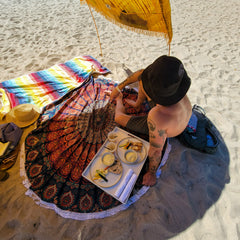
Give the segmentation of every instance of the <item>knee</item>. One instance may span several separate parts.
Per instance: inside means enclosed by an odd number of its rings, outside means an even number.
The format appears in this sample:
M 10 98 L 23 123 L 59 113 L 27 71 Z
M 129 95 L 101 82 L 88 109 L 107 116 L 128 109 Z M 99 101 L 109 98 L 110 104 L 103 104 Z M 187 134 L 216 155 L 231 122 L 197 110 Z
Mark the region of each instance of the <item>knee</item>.
M 115 119 L 114 117 L 115 122 L 124 127 L 126 126 L 128 121 L 129 121 L 130 118 L 131 117 L 126 114 L 122 113 L 115 113 Z
M 120 123 L 121 117 L 119 113 L 115 113 L 115 117 L 114 118 L 115 122 L 121 125 L 121 121 Z

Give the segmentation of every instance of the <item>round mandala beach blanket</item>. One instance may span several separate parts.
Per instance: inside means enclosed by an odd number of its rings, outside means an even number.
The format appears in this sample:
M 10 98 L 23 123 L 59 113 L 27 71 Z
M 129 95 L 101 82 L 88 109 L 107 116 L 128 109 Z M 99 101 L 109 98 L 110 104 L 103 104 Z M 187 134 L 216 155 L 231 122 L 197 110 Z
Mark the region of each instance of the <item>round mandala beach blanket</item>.
M 121 203 L 82 177 L 82 173 L 106 139 L 108 133 L 117 125 L 114 121 L 114 114 L 115 104 L 109 102 L 109 97 L 105 93 L 106 90 L 112 90 L 114 86 L 114 82 L 104 79 L 98 79 L 90 78 L 79 87 L 73 90 L 57 101 L 45 107 L 37 122 L 37 128 L 28 135 L 25 142 L 25 170 L 29 183 L 30 189 L 39 200 L 47 204 L 54 205 L 55 210 L 56 209 L 78 213 L 92 213 L 101 212 L 115 207 L 121 204 Z M 133 89 L 129 89 L 124 92 L 124 98 L 136 99 L 137 94 Z M 147 101 L 138 114 L 145 114 L 150 110 Z M 137 114 L 134 109 L 126 105 L 127 112 L 133 114 Z M 141 175 L 138 181 L 137 187 L 141 189 Z

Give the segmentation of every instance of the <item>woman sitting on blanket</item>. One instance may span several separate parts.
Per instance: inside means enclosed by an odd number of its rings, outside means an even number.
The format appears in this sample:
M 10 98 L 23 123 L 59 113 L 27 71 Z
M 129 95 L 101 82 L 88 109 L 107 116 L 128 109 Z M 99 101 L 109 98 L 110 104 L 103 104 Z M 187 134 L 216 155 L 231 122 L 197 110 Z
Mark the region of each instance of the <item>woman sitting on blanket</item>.
M 143 184 L 147 186 L 153 186 L 156 182 L 156 172 L 161 160 L 163 147 L 167 138 L 175 137 L 182 133 L 187 126 L 192 114 L 192 106 L 186 94 L 190 86 L 191 81 L 186 72 L 181 61 L 174 57 L 166 56 L 161 56 L 145 69 L 135 72 L 124 81 L 114 88 L 110 96 L 111 100 L 116 98 L 115 121 L 122 126 L 137 132 L 149 135 L 150 148 L 148 153 L 149 161 L 149 167 L 148 171 L 143 178 Z M 123 106 L 121 89 L 122 89 L 127 85 L 135 82 L 139 80 L 139 89 L 137 101 L 130 100 L 126 100 L 130 105 L 138 109 L 145 99 L 147 98 L 150 104 L 151 108 L 147 116 L 135 116 L 127 115 Z

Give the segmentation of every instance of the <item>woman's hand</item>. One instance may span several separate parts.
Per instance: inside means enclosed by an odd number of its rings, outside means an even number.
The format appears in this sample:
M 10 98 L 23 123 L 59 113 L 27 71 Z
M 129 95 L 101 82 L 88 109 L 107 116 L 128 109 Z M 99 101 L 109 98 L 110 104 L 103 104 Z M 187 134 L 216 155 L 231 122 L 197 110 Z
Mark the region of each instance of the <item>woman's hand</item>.
M 156 175 L 155 173 L 148 172 L 143 176 L 143 180 L 142 184 L 146 186 L 152 186 L 156 184 L 157 180 Z
M 135 108 L 137 112 L 139 112 L 141 108 L 141 105 L 139 104 L 137 103 L 139 102 L 129 99 L 124 100 L 127 102 L 125 103 L 127 103 L 131 106 Z
M 110 101 L 112 101 L 118 97 L 120 93 L 119 89 L 118 91 L 118 86 L 114 88 L 110 94 Z
M 111 102 L 117 98 L 119 95 L 120 93 L 115 87 L 112 91 L 108 90 L 105 91 L 105 94 L 108 96 L 110 96 L 110 102 Z

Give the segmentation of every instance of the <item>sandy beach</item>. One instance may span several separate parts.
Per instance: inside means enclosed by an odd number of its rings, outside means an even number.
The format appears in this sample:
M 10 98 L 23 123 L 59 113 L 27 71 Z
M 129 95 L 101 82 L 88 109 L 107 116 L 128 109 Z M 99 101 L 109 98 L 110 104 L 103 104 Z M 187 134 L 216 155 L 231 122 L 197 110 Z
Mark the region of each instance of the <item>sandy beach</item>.
M 229 154 L 228 176 L 222 181 L 217 181 L 212 171 L 212 183 L 219 193 L 218 198 L 209 207 L 199 212 L 198 207 L 197 195 L 191 205 L 191 211 L 196 213 L 191 219 L 187 219 L 185 224 L 177 224 L 179 215 L 175 218 L 176 223 L 167 220 L 163 222 L 160 216 L 164 214 L 162 199 L 167 202 L 168 196 L 163 196 L 163 189 L 176 187 L 167 184 L 168 172 L 164 174 L 152 188 L 135 203 L 125 210 L 106 218 L 81 221 L 74 220 L 61 217 L 52 210 L 44 208 L 36 204 L 33 199 L 25 195 L 26 189 L 22 183 L 23 179 L 20 175 L 20 160 L 9 170 L 10 177 L 4 182 L 0 182 L 0 239 L 17 239 L 21 240 L 30 239 L 39 239 L 59 240 L 76 239 L 80 240 L 95 239 L 117 240 L 124 239 L 139 239 L 210 240 L 240 240 L 240 179 L 239 175 L 240 167 L 239 159 L 240 151 L 240 131 L 238 127 L 240 123 L 240 112 L 239 108 L 240 96 L 240 17 L 240 0 L 187 1 L 183 0 L 171 0 L 173 36 L 171 47 L 171 55 L 180 58 L 193 82 L 188 94 L 192 104 L 197 104 L 204 108 L 207 114 L 220 133 L 227 147 Z M 126 78 L 128 70 L 134 71 L 146 67 L 161 55 L 168 55 L 168 47 L 166 41 L 162 38 L 143 35 L 123 29 L 109 22 L 105 18 L 93 11 L 101 40 L 103 56 L 101 56 L 95 28 L 87 5 L 82 5 L 76 0 L 27 1 L 17 0 L 0 0 L 0 62 L 1 82 L 29 73 L 49 68 L 55 64 L 65 62 L 77 56 L 86 55 L 91 55 L 113 73 L 108 76 L 119 83 Z M 185 209 L 183 200 L 179 205 L 175 200 L 176 208 Z

